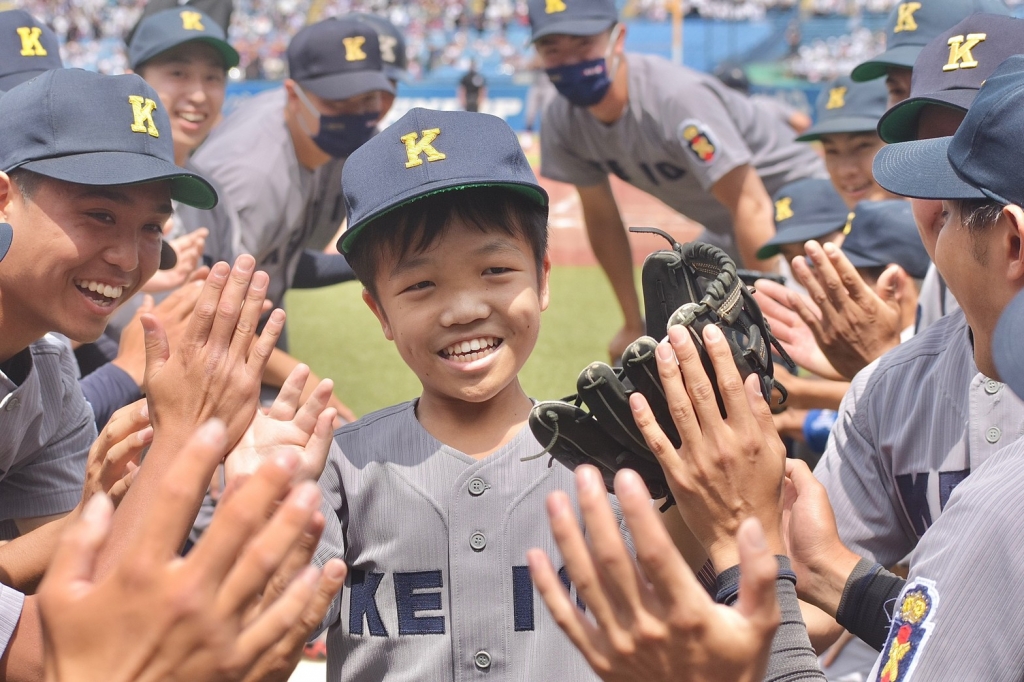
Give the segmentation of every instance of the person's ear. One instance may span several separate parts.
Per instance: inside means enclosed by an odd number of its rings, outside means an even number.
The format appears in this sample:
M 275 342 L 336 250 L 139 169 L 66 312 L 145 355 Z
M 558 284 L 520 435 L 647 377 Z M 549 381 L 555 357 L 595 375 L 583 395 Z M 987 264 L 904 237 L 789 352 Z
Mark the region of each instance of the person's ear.
M 1012 282 L 1024 282 L 1024 210 L 1019 206 L 1010 204 L 1004 207 L 995 226 L 997 230 L 1002 226 L 1001 237 L 1004 243 L 1004 250 L 1007 262 L 1007 278 Z
M 382 330 L 386 338 L 390 341 L 394 341 L 394 336 L 386 315 L 380 304 L 372 294 L 365 287 L 362 292 L 362 296 L 363 300 L 381 324 Z
M 7 221 L 8 209 L 9 205 L 18 191 L 15 187 L 13 182 L 10 178 L 7 173 L 0 172 L 0 221 Z
M 550 255 L 546 254 L 541 264 L 539 288 L 539 299 L 541 311 L 547 310 L 550 302 L 550 296 L 549 279 L 551 268 L 551 262 Z
M 618 23 L 619 29 L 615 42 L 614 51 L 619 54 L 623 54 L 625 45 L 626 35 L 628 29 L 626 23 Z

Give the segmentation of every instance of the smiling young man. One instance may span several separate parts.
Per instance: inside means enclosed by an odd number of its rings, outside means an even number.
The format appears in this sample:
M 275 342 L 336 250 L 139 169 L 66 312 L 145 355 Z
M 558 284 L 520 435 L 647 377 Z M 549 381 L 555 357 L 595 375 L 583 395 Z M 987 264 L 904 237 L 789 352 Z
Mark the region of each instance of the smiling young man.
M 609 181 L 612 173 L 707 228 L 701 239 L 723 247 L 748 268 L 765 269 L 774 266 L 757 260 L 756 251 L 774 235 L 771 195 L 788 182 L 807 177 L 825 177 L 821 161 L 809 148 L 795 143 L 793 130 L 708 74 L 699 73 L 656 56 L 624 53 L 626 27 L 619 23 L 615 3 L 610 0 L 530 0 L 529 9 L 533 43 L 548 74 L 560 95 L 545 109 L 541 131 L 541 175 L 575 185 L 580 196 L 585 224 L 593 251 L 609 279 L 625 319 L 623 327 L 612 340 L 609 351 L 616 360 L 627 345 L 645 332 L 635 287 L 631 249 Z

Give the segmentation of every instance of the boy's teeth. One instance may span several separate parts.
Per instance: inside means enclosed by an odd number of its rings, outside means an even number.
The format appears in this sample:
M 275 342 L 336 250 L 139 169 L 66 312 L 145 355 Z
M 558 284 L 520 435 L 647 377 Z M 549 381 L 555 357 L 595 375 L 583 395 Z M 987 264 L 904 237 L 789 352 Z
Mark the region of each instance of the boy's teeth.
M 491 350 L 497 343 L 496 337 L 483 337 L 454 344 L 446 348 L 443 353 L 446 357 L 457 356 L 461 360 L 474 360 L 483 356 L 483 353 L 477 352 Z
M 94 281 L 79 281 L 76 285 L 91 292 L 97 293 L 107 298 L 115 299 L 120 298 L 123 292 L 123 287 L 119 286 L 115 287 Z

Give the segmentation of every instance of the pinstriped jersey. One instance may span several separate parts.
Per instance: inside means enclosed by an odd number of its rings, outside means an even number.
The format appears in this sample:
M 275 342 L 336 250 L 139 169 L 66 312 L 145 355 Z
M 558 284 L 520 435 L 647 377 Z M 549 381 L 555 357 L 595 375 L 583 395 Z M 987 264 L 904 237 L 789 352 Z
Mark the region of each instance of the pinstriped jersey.
M 1024 404 L 1009 388 L 977 372 L 970 334 L 963 312 L 958 309 L 867 367 L 856 376 L 843 402 L 824 455 L 814 472 L 827 490 L 835 513 L 841 540 L 854 551 L 889 567 L 905 557 L 944 510 L 955 487 L 994 454 L 1024 434 Z
M 560 465 L 548 466 L 548 457 L 522 462 L 542 448 L 526 426 L 503 448 L 480 461 L 438 442 L 417 422 L 414 403 L 405 403 L 371 414 L 338 431 L 320 483 L 328 525 L 316 558 L 321 565 L 331 556 L 342 556 L 350 567 L 346 585 L 328 617 L 328 681 L 379 680 L 418 682 L 453 680 L 593 680 L 598 679 L 553 620 L 533 588 L 525 560 L 527 549 L 540 546 L 557 563 L 558 554 L 545 513 L 545 497 L 554 490 L 566 490 L 575 505 L 575 486 L 572 473 Z

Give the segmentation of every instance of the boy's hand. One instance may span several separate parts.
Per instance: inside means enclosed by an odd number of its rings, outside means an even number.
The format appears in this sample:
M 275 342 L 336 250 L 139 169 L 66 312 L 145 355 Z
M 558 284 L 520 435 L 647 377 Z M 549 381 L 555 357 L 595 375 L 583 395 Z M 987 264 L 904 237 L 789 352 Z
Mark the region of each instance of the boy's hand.
M 771 328 L 772 332 L 796 364 L 824 378 L 835 380 L 845 379 L 832 366 L 820 347 L 812 331 L 798 314 L 794 312 L 797 298 L 814 316 L 821 317 L 814 303 L 808 300 L 804 301 L 798 293 L 770 280 L 757 280 L 754 297 Z
M 639 475 L 626 469 L 617 474 L 614 488 L 637 549 L 637 563 L 626 549 L 599 474 L 587 464 L 576 469 L 580 508 L 590 541 L 588 547 L 565 493 L 555 492 L 548 499 L 549 521 L 570 577 L 589 613 L 577 609 L 544 551 L 533 549 L 527 554 L 533 580 L 552 615 L 599 676 L 607 682 L 709 682 L 713 680 L 761 681 L 780 616 L 775 584 L 778 567 L 755 520 L 744 521 L 738 541 L 741 569 L 740 597 L 734 608 L 713 603 L 679 554 L 653 506 Z
M 333 423 L 338 412 L 329 405 L 333 387 L 331 380 L 322 380 L 300 407 L 300 397 L 310 372 L 308 366 L 300 364 L 295 367 L 282 387 L 272 406 L 266 414 L 258 410 L 249 427 L 225 461 L 225 475 L 229 483 L 240 476 L 251 474 L 266 460 L 285 451 L 294 452 L 301 462 L 298 474 L 300 479 L 317 481 L 324 468 L 332 439 Z
M 207 533 L 185 559 L 178 556 L 178 540 L 193 521 L 191 498 L 204 488 L 227 447 L 227 435 L 222 422 L 208 422 L 192 437 L 160 484 L 125 555 L 102 578 L 96 576 L 96 558 L 108 538 L 112 507 L 104 495 L 95 496 L 63 538 L 39 592 L 48 680 L 65 682 L 123 680 L 183 680 L 239 680 L 256 660 L 291 630 L 315 597 L 320 572 L 310 566 L 303 570 L 269 608 L 249 619 L 250 606 L 293 550 L 319 510 L 319 492 L 313 483 L 290 487 L 300 461 L 288 453 L 266 464 L 219 508 Z
M 669 329 L 669 343 L 660 343 L 656 352 L 659 375 L 673 419 L 683 445 L 677 450 L 659 426 L 644 396 L 636 392 L 629 399 L 636 422 L 651 451 L 659 460 L 684 520 L 707 552 L 718 573 L 738 563 L 736 536 L 741 521 L 753 516 L 760 521 L 768 540 L 768 546 L 775 554 L 784 554 L 781 529 L 785 448 L 779 438 L 756 374 L 743 383 L 726 339 L 716 326 L 708 325 L 702 335 L 714 368 L 728 418 L 722 418 L 713 388 L 688 330 L 675 325 Z
M 262 332 L 253 343 L 266 295 L 269 278 L 264 272 L 254 272 L 255 261 L 251 255 L 241 255 L 232 269 L 224 262 L 215 264 L 206 280 L 181 343 L 171 352 L 162 324 L 154 316 L 146 315 L 141 318 L 146 332 L 147 363 L 145 385 L 156 440 L 171 438 L 178 442 L 200 424 L 214 416 L 226 423 L 229 443 L 233 446 L 248 427 L 256 410 L 263 370 L 282 330 L 285 316 L 283 310 L 274 310 Z
M 153 439 L 153 431 L 149 419 L 148 407 L 145 398 L 115 411 L 90 450 L 87 461 L 85 485 L 83 491 L 83 506 L 96 493 L 107 493 L 116 506 L 127 491 L 138 465 L 138 457 Z
M 174 267 L 168 270 L 158 270 L 142 288 L 142 291 L 149 293 L 159 293 L 180 287 L 187 281 L 198 266 L 205 248 L 205 242 L 209 232 L 208 228 L 202 227 L 192 232 L 169 241 L 177 256 L 177 261 Z

